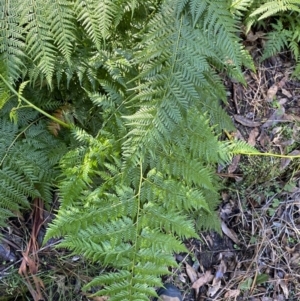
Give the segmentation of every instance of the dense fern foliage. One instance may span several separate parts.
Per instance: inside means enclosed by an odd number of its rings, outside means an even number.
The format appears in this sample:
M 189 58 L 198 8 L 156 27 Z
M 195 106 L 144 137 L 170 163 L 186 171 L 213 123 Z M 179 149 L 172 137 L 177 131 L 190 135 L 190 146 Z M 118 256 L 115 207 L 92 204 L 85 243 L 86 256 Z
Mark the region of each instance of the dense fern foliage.
M 232 5 L 234 13 L 238 13 L 239 10 L 245 10 L 247 13 L 246 24 L 247 30 L 250 30 L 251 26 L 256 25 L 259 27 L 264 27 L 269 26 L 268 34 L 266 35 L 267 41 L 261 61 L 276 54 L 285 49 L 289 49 L 292 53 L 296 62 L 296 65 L 294 73 L 295 76 L 299 76 L 300 72 L 300 50 L 299 46 L 300 36 L 300 24 L 299 20 L 300 6 L 300 0 L 286 0 L 284 1 L 280 0 L 266 1 L 268 0 L 260 1 L 253 0 L 251 1 L 246 0 Z
M 47 132 L 47 124 L 45 120 L 39 116 L 37 111 L 20 109 L 14 118 L 18 118 L 18 123 L 12 123 L 7 117 L 8 113 L 7 109 L 12 110 L 10 106 L 14 103 L 12 102 L 2 110 L 0 117 L 0 127 L 1 131 L 0 144 L 0 212 L 0 223 L 3 225 L 7 217 L 15 215 L 22 209 L 30 207 L 31 201 L 35 198 L 40 198 L 44 200 L 46 204 L 50 204 L 52 197 L 52 193 L 55 177 L 58 175 L 57 164 L 60 158 L 67 150 L 65 143 L 55 138 Z
M 249 147 L 244 144 L 219 142 L 222 129 L 233 130 L 231 121 L 220 105 L 226 103 L 226 92 L 219 74 L 225 74 L 242 82 L 242 64 L 253 67 L 250 58 L 238 38 L 238 19 L 232 17 L 232 10 L 224 0 L 210 1 L 161 1 L 155 0 L 141 1 L 129 0 L 107 1 L 15 1 L 1 1 L 0 35 L 1 43 L 1 103 L 4 107 L 1 129 L 8 132 L 3 148 L 7 162 L 1 166 L 1 172 L 9 177 L 4 195 L 16 191 L 16 204 L 27 205 L 29 197 L 39 196 L 47 200 L 51 186 L 57 184 L 61 204 L 55 220 L 48 230 L 45 241 L 51 237 L 64 237 L 60 247 L 66 247 L 91 260 L 110 268 L 108 274 L 102 274 L 86 285 L 86 289 L 93 287 L 98 289 L 97 295 L 109 295 L 111 300 L 146 300 L 155 294 L 154 286 L 161 286 L 160 276 L 169 273 L 168 267 L 176 265 L 172 253 L 187 251 L 182 242 L 186 238 L 197 237 L 197 229 L 218 229 L 218 220 L 214 211 L 219 201 L 218 192 L 220 185 L 215 174 L 216 164 L 228 162 L 233 154 Z M 26 165 L 14 166 L 12 158 L 19 158 L 12 152 L 23 149 L 21 161 Z M 54 182 L 52 171 L 62 171 Z M 37 109 L 33 118 L 31 108 L 33 103 Z M 37 166 L 30 165 L 26 156 L 30 157 Z M 9 100 L 11 93 L 18 94 L 13 101 Z M 9 114 L 17 125 L 6 119 Z M 20 124 L 23 112 L 26 122 Z M 65 152 L 65 144 L 69 145 L 69 151 Z M 46 123 L 44 116 L 53 120 Z M 55 165 L 60 157 L 59 168 Z M 20 82 L 29 81 L 27 85 Z

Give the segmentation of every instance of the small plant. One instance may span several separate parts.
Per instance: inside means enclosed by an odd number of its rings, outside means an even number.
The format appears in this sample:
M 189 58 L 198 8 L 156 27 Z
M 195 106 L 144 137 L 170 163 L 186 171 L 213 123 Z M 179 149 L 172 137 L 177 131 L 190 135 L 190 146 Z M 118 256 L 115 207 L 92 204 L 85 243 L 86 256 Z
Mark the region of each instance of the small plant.
M 266 183 L 266 182 L 270 181 L 280 175 L 280 171 L 279 169 L 280 163 L 280 159 L 270 157 L 266 157 L 252 156 L 247 158 L 240 164 L 240 168 L 243 174 L 244 179 L 244 183 L 249 186 L 256 184 Z
M 268 215 L 270 216 L 274 216 L 280 204 L 280 200 L 276 198 L 275 197 L 272 201 L 271 205 L 268 210 Z
M 290 50 L 292 53 L 296 62 L 296 66 L 294 72 L 295 77 L 300 75 L 300 50 L 299 46 L 300 38 L 300 23 L 299 19 L 300 7 L 300 0 L 290 1 L 284 1 L 280 0 L 266 1 L 268 0 L 260 1 L 253 0 L 251 1 L 242 1 L 242 2 L 246 8 L 248 17 L 246 20 L 247 31 L 254 25 L 263 26 L 266 22 L 271 29 L 266 36 L 267 40 L 262 58 L 261 59 L 262 61 L 280 52 L 285 48 Z

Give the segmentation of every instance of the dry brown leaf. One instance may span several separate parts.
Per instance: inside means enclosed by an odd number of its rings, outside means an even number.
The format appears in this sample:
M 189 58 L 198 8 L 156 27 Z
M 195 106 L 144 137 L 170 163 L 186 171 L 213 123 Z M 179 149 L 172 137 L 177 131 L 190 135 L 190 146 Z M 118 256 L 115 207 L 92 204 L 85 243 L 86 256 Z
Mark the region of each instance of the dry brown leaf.
M 248 119 L 240 115 L 234 114 L 236 115 L 233 115 L 235 120 L 239 123 L 245 126 L 250 127 L 257 127 L 261 125 L 261 123 L 260 122 L 256 122 Z
M 291 158 L 282 158 L 281 160 L 280 169 L 281 171 L 285 169 L 288 166 L 292 160 Z M 287 155 L 291 156 L 295 156 L 300 155 L 300 151 L 299 150 L 295 150 L 293 151 Z
M 186 265 L 186 271 L 189 278 L 192 284 L 193 283 L 197 280 L 198 276 L 197 278 L 197 273 L 192 266 L 190 266 L 187 262 Z
M 181 272 L 178 276 L 179 280 L 183 283 L 186 283 L 186 274 L 182 273 Z
M 204 273 L 206 274 L 204 274 L 197 280 L 193 283 L 192 288 L 197 290 L 202 286 L 213 280 L 214 276 L 212 274 L 210 270 L 209 270 Z
M 285 296 L 281 294 L 279 294 L 276 299 L 273 300 L 276 301 L 285 301 L 288 299 L 286 298 L 285 297 Z
M 268 128 L 268 127 L 276 125 L 277 123 L 282 121 L 285 113 L 285 108 L 282 106 L 273 112 L 273 113 L 268 119 L 262 126 L 262 128 Z
M 290 260 L 290 265 L 294 267 L 299 267 L 300 258 L 300 254 L 299 252 L 295 252 L 292 256 Z
M 226 273 L 227 267 L 224 261 L 225 260 L 221 260 L 220 264 L 218 266 L 215 276 L 215 278 L 219 278 L 217 279 L 223 278 L 224 274 Z
M 289 98 L 292 98 L 292 94 L 288 91 L 287 90 L 282 88 L 282 90 L 281 90 L 283 95 L 284 95 Z
M 277 280 L 279 285 L 281 288 L 286 299 L 288 299 L 289 293 L 287 285 L 285 280 L 284 279 L 281 279 Z
M 231 163 L 228 167 L 228 173 L 231 174 L 237 169 L 239 161 L 240 161 L 241 155 L 238 155 L 234 156 Z
M 263 130 L 262 129 L 260 136 L 259 135 L 258 140 L 263 148 L 264 147 L 265 147 L 269 145 L 270 143 L 270 139 L 266 132 Z
M 282 118 L 285 122 L 286 121 L 295 122 L 295 121 L 300 122 L 300 116 L 298 116 L 294 114 L 284 114 Z
M 240 242 L 235 232 L 228 228 L 228 227 L 222 220 L 221 225 L 221 227 L 224 234 L 226 235 L 236 243 L 236 244 L 240 244 Z
M 256 126 L 256 128 L 252 129 L 249 135 L 248 140 L 248 144 L 252 146 L 255 146 L 256 144 L 256 138 L 257 138 L 259 134 L 259 130 Z
M 246 40 L 250 42 L 253 42 L 260 38 L 261 38 L 266 34 L 261 31 L 259 31 L 254 34 L 252 34 L 254 33 L 250 30 L 247 35 Z
M 278 91 L 278 87 L 277 84 L 272 85 L 268 90 L 267 93 L 267 97 L 266 101 L 268 102 L 272 102 L 274 98 Z
M 239 296 L 240 294 L 240 289 L 235 289 L 233 290 L 229 290 L 225 293 L 224 297 L 227 298 L 235 298 Z
M 217 293 L 221 286 L 221 279 L 219 278 L 214 278 L 213 282 L 211 287 L 209 287 L 208 294 L 208 296 L 212 297 L 213 296 Z
M 85 296 L 89 299 L 95 301 L 105 301 L 109 300 L 109 297 L 107 296 L 94 296 L 90 294 L 82 292 L 80 293 Z
M 234 137 L 235 139 L 245 141 L 244 137 L 243 136 L 239 130 L 236 130 L 235 134 L 234 132 Z
M 286 76 L 284 77 L 283 77 L 277 85 L 281 90 L 283 88 L 285 84 L 288 79 Z

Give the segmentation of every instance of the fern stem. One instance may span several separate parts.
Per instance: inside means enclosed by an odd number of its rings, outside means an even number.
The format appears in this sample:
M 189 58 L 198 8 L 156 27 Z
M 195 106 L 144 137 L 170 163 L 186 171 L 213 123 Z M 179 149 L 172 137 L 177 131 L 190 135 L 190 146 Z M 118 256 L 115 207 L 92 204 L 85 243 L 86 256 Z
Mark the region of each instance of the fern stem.
M 140 159 L 140 176 L 138 189 L 137 200 L 137 205 L 136 224 L 136 231 L 135 244 L 135 248 L 134 257 L 132 261 L 132 266 L 131 271 L 133 276 L 135 274 L 134 272 L 136 264 L 136 259 L 138 250 L 138 246 L 137 241 L 138 243 L 138 237 L 140 230 L 138 225 L 139 223 L 139 219 L 141 204 L 141 191 L 143 180 L 143 172 L 142 163 Z M 133 286 L 133 277 L 131 277 L 131 281 L 130 290 L 132 290 Z
M 264 153 L 256 152 L 258 153 L 252 152 L 253 153 L 247 152 L 239 152 L 238 154 L 244 155 L 259 156 L 266 156 L 282 158 L 290 158 L 288 159 L 300 158 L 300 155 L 282 155 L 271 153 Z
M 10 83 L 6 81 L 2 75 L 0 73 L 0 77 L 3 81 L 8 87 L 16 96 L 27 104 L 28 104 L 28 106 L 36 110 L 43 115 L 47 117 L 53 121 L 67 128 L 72 128 L 72 124 L 68 124 L 60 120 L 49 114 L 43 110 L 36 106 L 21 95 L 14 89 Z

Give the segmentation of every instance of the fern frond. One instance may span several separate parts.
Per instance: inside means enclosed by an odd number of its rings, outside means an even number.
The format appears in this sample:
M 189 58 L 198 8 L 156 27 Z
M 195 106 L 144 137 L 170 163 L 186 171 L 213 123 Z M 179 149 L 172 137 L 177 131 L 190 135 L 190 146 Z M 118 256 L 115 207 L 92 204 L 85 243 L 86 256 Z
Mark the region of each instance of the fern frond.
M 18 123 L 12 123 L 2 116 L 5 112 L 7 106 L 11 103 L 7 103 L 1 112 L 0 117 L 0 129 L 1 133 L 0 144 L 0 179 L 0 210 L 5 209 L 10 213 L 2 216 L 0 223 L 4 222 L 6 218 L 19 210 L 30 206 L 30 200 L 38 197 L 43 199 L 47 205 L 52 199 L 53 180 L 57 173 L 55 166 L 58 162 L 54 160 L 50 160 L 49 153 L 52 147 L 55 148 L 59 147 L 61 151 L 64 149 L 62 144 L 57 140 L 50 136 L 46 130 L 46 123 L 39 119 L 36 114 L 26 116 L 27 118 L 20 117 L 21 110 L 15 111 L 18 115 Z M 35 116 L 34 121 L 30 118 Z
M 45 76 L 50 87 L 52 86 L 52 76 L 54 72 L 54 67 L 56 52 L 56 50 L 53 44 L 53 37 L 51 33 L 51 29 L 50 24 L 48 21 L 49 11 L 49 5 L 50 1 L 44 1 L 43 3 L 39 3 L 39 5 L 34 1 L 29 0 L 23 2 L 21 6 L 22 12 L 22 21 L 21 25 L 24 26 L 27 33 L 26 39 L 26 43 L 28 54 L 31 58 L 36 66 L 36 69 L 31 70 L 31 75 L 32 79 L 36 80 L 39 75 Z
M 12 1 L 0 1 L 0 9 L 1 13 L 0 18 L 0 60 L 1 64 L 0 69 L 2 75 L 10 82 L 17 80 L 26 68 L 23 61 L 26 56 L 25 53 L 24 32 L 24 28 L 20 25 L 19 21 L 20 17 L 19 0 L 14 0 Z
M 272 31 L 267 35 L 268 41 L 267 41 L 261 61 L 265 60 L 265 59 L 270 57 L 281 51 L 284 47 L 288 46 L 288 42 L 290 39 L 292 34 L 293 33 L 288 30 L 285 29 L 280 19 L 279 21 L 278 19 L 277 24 L 273 24 L 272 26 L 274 29 L 274 31 Z
M 231 13 L 239 17 L 242 17 L 245 13 L 251 6 L 254 2 L 256 0 L 232 0 L 230 5 L 230 9 Z
M 269 1 L 265 3 L 258 8 L 253 12 L 251 13 L 250 17 L 254 17 L 258 15 L 260 15 L 261 16 L 257 20 L 261 20 L 276 14 L 280 12 L 291 10 L 291 11 L 295 11 L 300 12 L 300 1 L 298 0 L 276 0 L 274 1 Z
M 70 64 L 70 59 L 74 46 L 75 41 L 74 26 L 74 13 L 73 6 L 70 2 L 66 1 L 61 1 L 55 0 L 50 2 L 49 9 L 50 11 L 49 20 L 52 20 L 50 27 L 52 33 L 54 37 L 54 42 L 69 64 Z

